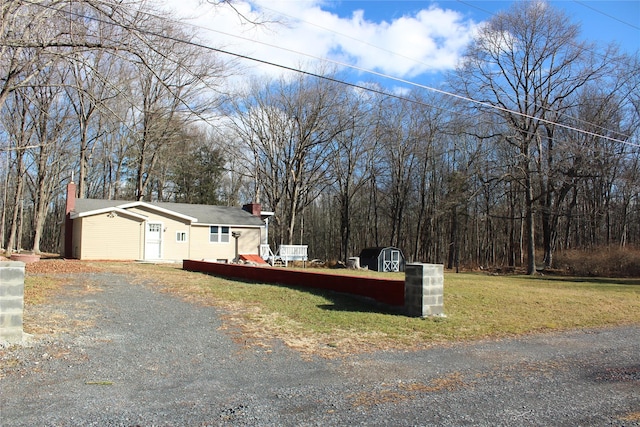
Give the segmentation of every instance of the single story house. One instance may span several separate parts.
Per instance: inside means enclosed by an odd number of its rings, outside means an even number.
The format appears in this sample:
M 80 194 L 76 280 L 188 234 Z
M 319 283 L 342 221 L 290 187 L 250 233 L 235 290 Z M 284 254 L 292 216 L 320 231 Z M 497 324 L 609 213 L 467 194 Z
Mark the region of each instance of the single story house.
M 63 255 L 68 258 L 87 260 L 122 260 L 177 261 L 185 259 L 231 262 L 243 255 L 260 255 L 260 245 L 266 240 L 265 223 L 261 216 L 260 206 L 256 204 L 247 205 L 243 208 L 176 203 L 90 199 L 76 198 L 76 185 L 70 182 L 67 189 L 67 197 Z

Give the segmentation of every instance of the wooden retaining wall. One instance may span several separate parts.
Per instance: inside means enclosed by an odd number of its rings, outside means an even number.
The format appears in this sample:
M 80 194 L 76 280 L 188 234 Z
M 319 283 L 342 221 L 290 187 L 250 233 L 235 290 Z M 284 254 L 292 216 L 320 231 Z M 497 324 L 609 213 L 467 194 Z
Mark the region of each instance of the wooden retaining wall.
M 378 302 L 392 306 L 405 306 L 405 280 L 395 280 L 328 274 L 268 267 L 263 267 L 190 260 L 183 260 L 183 270 L 207 273 L 227 277 L 265 283 L 274 283 L 293 286 L 328 290 L 370 298 Z

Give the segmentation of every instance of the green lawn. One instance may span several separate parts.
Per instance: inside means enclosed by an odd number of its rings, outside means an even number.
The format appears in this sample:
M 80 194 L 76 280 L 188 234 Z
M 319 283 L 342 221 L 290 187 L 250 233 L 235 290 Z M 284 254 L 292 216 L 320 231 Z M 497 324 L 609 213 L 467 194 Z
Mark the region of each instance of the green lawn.
M 120 264 L 112 268 L 138 276 L 148 284 L 161 285 L 165 291 L 180 295 L 188 300 L 224 308 L 224 318 L 228 325 L 237 327 L 239 341 L 266 344 L 273 337 L 279 338 L 292 347 L 314 353 L 340 350 L 347 352 L 381 348 L 420 348 L 435 344 L 454 341 L 504 337 L 543 331 L 598 327 L 640 323 L 640 280 L 559 278 L 554 277 L 498 276 L 468 273 L 445 273 L 444 318 L 409 318 L 397 312 L 356 298 L 324 291 L 266 284 L 240 282 L 181 270 L 174 267 L 146 265 Z M 393 275 L 368 272 L 363 274 L 402 279 L 402 274 Z
M 317 354 L 329 357 L 347 353 L 387 348 L 412 349 L 450 342 L 503 337 L 547 331 L 635 324 L 640 326 L 640 279 L 588 279 L 557 277 L 499 276 L 469 273 L 445 273 L 444 318 L 410 318 L 395 310 L 353 297 L 326 291 L 266 284 L 241 282 L 182 270 L 176 266 L 127 263 L 78 263 L 74 266 L 90 270 L 106 270 L 127 275 L 139 282 L 179 296 L 190 302 L 218 307 L 226 330 L 242 344 L 270 346 L 275 338 L 306 354 Z M 43 304 L 53 295 L 64 290 L 65 282 L 77 280 L 87 281 L 90 276 L 58 276 L 54 268 L 51 274 L 27 275 L 25 283 L 25 304 Z M 319 270 L 330 274 L 353 274 L 402 280 L 405 274 L 338 270 Z

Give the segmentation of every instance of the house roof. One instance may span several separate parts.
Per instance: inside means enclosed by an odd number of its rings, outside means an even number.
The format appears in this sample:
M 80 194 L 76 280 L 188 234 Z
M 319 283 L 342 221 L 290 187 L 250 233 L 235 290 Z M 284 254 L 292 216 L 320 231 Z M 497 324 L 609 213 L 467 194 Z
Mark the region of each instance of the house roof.
M 83 199 L 79 198 L 75 200 L 74 217 L 87 216 L 104 212 L 111 209 L 129 209 L 133 207 L 140 207 L 154 210 L 186 219 L 197 225 L 224 225 L 247 226 L 262 226 L 263 222 L 260 218 L 249 213 L 238 207 L 232 207 L 194 204 L 159 202 L 137 202 L 118 200 L 94 199 Z

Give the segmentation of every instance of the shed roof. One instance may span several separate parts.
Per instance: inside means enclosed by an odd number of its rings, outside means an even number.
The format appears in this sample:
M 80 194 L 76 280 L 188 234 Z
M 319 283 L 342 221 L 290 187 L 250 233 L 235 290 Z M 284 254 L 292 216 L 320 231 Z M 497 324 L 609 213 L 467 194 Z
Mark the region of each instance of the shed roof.
M 114 208 L 126 209 L 134 207 L 139 207 L 153 209 L 187 219 L 196 224 L 205 225 L 210 225 L 262 226 L 263 222 L 260 218 L 249 213 L 238 207 L 219 206 L 196 204 L 161 202 L 137 202 L 118 200 L 94 199 L 79 199 L 75 200 L 74 216 L 85 216 L 104 212 L 105 209 Z
M 387 246 L 388 247 L 371 247 L 363 249 L 360 254 L 360 258 L 374 258 L 378 257 L 381 252 L 386 249 L 391 249 L 400 251 L 399 249 L 395 247 L 391 247 Z

